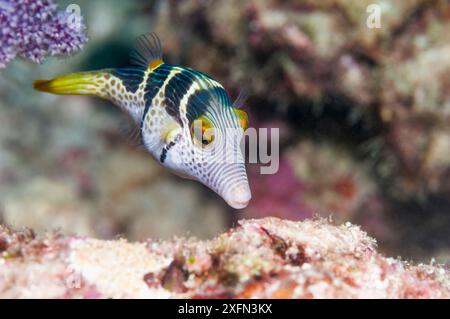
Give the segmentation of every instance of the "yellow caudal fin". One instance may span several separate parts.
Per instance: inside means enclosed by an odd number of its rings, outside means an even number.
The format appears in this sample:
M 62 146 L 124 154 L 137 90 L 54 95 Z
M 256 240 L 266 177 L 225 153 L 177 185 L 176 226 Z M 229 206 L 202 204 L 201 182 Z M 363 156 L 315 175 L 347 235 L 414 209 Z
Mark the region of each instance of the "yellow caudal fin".
M 104 98 L 108 96 L 105 87 L 106 79 L 110 76 L 108 70 L 98 70 L 100 71 L 83 72 L 64 75 L 48 80 L 36 80 L 33 85 L 34 89 L 45 92 L 56 94 L 83 95 L 89 95 L 98 96 Z

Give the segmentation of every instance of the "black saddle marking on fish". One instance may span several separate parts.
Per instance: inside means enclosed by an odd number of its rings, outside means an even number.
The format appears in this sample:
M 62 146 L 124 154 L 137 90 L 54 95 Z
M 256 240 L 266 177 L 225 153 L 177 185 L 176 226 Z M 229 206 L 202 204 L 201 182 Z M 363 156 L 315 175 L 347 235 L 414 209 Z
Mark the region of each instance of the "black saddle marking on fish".
M 141 133 L 141 141 L 143 137 L 142 131 L 145 121 L 145 117 L 146 117 L 150 107 L 152 106 L 152 102 L 155 96 L 157 95 L 169 74 L 170 74 L 172 68 L 168 65 L 162 64 L 151 72 L 148 77 L 145 89 L 144 99 L 145 101 L 145 107 L 142 118 L 140 131 Z
M 172 69 L 169 65 L 162 64 L 151 72 L 148 77 L 145 89 L 145 93 L 146 109 L 147 109 L 151 106 L 151 102 L 158 93 L 169 75 Z
M 185 71 L 181 71 L 181 72 L 174 75 L 169 81 L 165 89 L 165 98 L 166 110 L 169 115 L 175 119 L 178 123 L 182 125 L 182 122 L 180 116 L 180 105 L 181 101 L 191 87 L 195 80 L 193 75 Z
M 225 90 L 221 87 L 211 87 L 207 89 L 202 89 L 198 90 L 191 95 L 188 100 L 186 109 L 188 110 L 186 115 L 190 124 L 195 120 L 201 116 L 206 113 L 208 107 L 212 107 L 214 99 L 218 100 L 224 106 L 228 105 L 225 103 L 230 103 L 229 97 Z
M 134 93 L 138 90 L 139 86 L 142 82 L 145 75 L 145 69 L 141 68 L 119 68 L 121 69 L 116 69 L 112 71 L 112 75 L 120 79 L 125 87 L 126 87 L 127 91 Z
M 232 105 L 230 98 L 228 94 L 222 86 L 217 86 L 210 82 L 212 79 L 214 82 L 214 79 L 208 75 L 199 71 L 188 68 L 186 68 L 185 71 L 195 77 L 204 80 L 202 81 L 203 86 L 201 86 L 201 89 L 210 90 L 211 96 L 213 98 L 217 98 L 217 101 L 221 103 L 221 105 L 227 107 Z
M 173 141 L 171 141 L 168 145 L 164 147 L 161 153 L 160 158 L 160 162 L 163 163 L 164 163 L 165 160 L 168 152 L 176 143 Z

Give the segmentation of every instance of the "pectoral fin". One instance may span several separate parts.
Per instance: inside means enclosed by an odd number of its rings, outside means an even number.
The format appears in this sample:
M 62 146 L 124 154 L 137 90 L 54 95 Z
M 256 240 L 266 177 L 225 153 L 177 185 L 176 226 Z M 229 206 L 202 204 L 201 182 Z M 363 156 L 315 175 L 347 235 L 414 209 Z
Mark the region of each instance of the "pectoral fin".
M 182 130 L 179 124 L 174 122 L 168 125 L 167 126 L 163 131 L 163 132 L 161 136 L 162 140 L 167 144 L 168 144 L 174 141 L 177 137 L 177 136 L 181 134 Z

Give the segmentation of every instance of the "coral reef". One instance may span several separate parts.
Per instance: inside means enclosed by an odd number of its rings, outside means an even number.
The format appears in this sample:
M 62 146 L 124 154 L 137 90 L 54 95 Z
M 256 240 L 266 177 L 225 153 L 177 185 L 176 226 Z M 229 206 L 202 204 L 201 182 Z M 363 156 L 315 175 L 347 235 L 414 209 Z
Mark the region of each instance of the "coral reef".
M 272 218 L 255 220 L 241 220 L 238 226 L 208 241 L 180 238 L 164 241 L 150 239 L 143 242 L 131 243 L 123 239 L 108 241 L 79 237 L 68 237 L 52 233 L 37 235 L 30 230 L 15 232 L 0 225 L 0 297 L 95 298 L 328 298 L 450 298 L 450 272 L 437 265 L 413 265 L 397 259 L 387 258 L 377 252 L 375 240 L 367 236 L 360 228 L 348 223 L 337 227 L 323 218 L 296 222 Z
M 6 64 L 17 56 L 27 58 L 38 63 L 42 62 L 46 55 L 57 56 L 65 56 L 70 55 L 80 50 L 87 40 L 84 33 L 85 27 L 80 16 L 73 16 L 68 13 L 58 11 L 58 6 L 51 0 L 0 0 L 0 68 L 4 68 Z
M 427 262 L 433 256 L 442 263 L 450 260 L 448 230 L 450 224 L 449 175 L 449 44 L 449 1 L 436 0 L 318 1 L 303 0 L 293 1 L 268 0 L 254 1 L 219 0 L 147 1 L 118 1 L 112 7 L 109 0 L 77 0 L 91 40 L 78 55 L 63 60 L 49 57 L 42 66 L 17 59 L 1 72 L 0 84 L 0 222 L 17 227 L 28 226 L 38 231 L 59 229 L 60 233 L 108 239 L 121 235 L 131 240 L 142 240 L 149 237 L 166 239 L 175 235 L 211 238 L 242 217 L 260 218 L 270 215 L 297 221 L 317 215 L 357 224 L 377 240 L 381 252 Z M 74 71 L 129 65 L 128 53 L 137 35 L 154 30 L 162 39 L 165 61 L 195 68 L 213 76 L 235 97 L 243 86 L 251 94 L 245 106 L 251 127 L 280 127 L 280 170 L 275 175 L 260 175 L 258 165 L 248 165 L 253 196 L 249 209 L 239 212 L 227 209 L 218 197 L 196 184 L 174 177 L 163 170 L 141 149 L 128 146 L 120 131 L 125 118 L 108 104 L 84 97 L 60 97 L 32 92 L 31 81 Z M 366 28 L 367 6 L 373 3 L 380 4 L 382 28 Z M 0 1 L 0 26 L 7 21 L 5 8 L 21 3 L 48 4 L 52 1 Z M 60 9 L 72 2 L 59 0 Z

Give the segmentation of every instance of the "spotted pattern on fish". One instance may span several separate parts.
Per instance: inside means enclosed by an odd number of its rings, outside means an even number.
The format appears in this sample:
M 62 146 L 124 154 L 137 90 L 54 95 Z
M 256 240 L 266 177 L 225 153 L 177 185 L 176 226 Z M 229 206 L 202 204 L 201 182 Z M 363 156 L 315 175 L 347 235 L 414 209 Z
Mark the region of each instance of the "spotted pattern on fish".
M 234 208 L 244 208 L 251 198 L 240 141 L 243 135 L 244 127 L 240 122 L 247 116 L 241 116 L 242 110 L 237 110 L 222 85 L 204 73 L 184 67 L 163 63 L 162 52 L 159 40 L 153 33 L 140 38 L 138 49 L 134 54 L 139 66 L 74 73 L 57 77 L 53 79 L 36 81 L 33 86 L 41 91 L 59 94 L 95 95 L 111 101 L 131 116 L 138 126 L 143 144 L 150 154 L 166 168 L 181 176 L 197 180 L 213 190 L 221 196 Z M 193 130 L 193 125 L 197 120 L 201 123 L 202 133 L 200 137 Z M 206 140 L 203 134 L 205 128 L 215 129 L 212 137 Z M 224 156 L 227 151 L 236 161 L 226 162 Z
M 170 65 L 163 64 L 150 72 L 146 85 L 146 94 L 144 95 L 145 107 L 142 118 L 140 129 L 141 139 L 145 131 L 145 124 L 154 121 L 163 122 L 167 122 L 167 119 L 163 119 L 161 114 L 162 110 L 166 114 L 170 115 L 166 106 L 164 92 L 171 78 L 175 76 L 180 70 L 170 67 Z M 159 114 L 160 119 L 153 119 L 154 115 Z
M 151 71 L 148 77 L 145 89 L 145 96 L 144 96 L 146 104 L 144 112 L 145 114 L 152 105 L 153 100 L 157 95 L 160 91 L 163 86 L 166 82 L 167 79 L 173 71 L 173 70 L 169 65 L 163 64 Z

